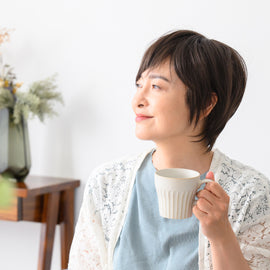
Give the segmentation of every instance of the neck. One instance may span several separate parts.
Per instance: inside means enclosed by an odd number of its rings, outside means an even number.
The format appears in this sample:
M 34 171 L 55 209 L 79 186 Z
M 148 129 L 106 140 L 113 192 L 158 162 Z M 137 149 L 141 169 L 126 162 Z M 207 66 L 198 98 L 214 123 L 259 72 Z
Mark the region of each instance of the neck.
M 156 143 L 156 150 L 153 154 L 153 159 L 152 157 L 154 167 L 158 170 L 169 168 L 183 168 L 195 170 L 202 174 L 209 170 L 211 163 L 213 155 L 213 151 L 206 152 L 207 148 L 200 143 L 194 142 L 187 142 L 183 143 L 179 142 L 174 142 L 173 143 L 171 139 L 169 142 Z

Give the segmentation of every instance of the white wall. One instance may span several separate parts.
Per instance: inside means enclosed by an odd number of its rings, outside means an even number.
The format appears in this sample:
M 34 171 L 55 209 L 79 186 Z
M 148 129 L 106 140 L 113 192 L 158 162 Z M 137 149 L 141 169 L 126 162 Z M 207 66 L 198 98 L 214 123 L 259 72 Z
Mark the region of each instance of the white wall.
M 132 96 L 135 92 L 134 80 L 143 52 L 152 41 L 169 30 L 184 28 L 198 31 L 210 38 L 217 39 L 230 45 L 240 52 L 246 61 L 249 72 L 248 84 L 244 99 L 237 113 L 229 123 L 215 145 L 230 156 L 253 166 L 269 176 L 270 137 L 269 112 L 270 88 L 269 64 L 270 60 L 270 22 L 268 1 L 228 0 L 224 1 L 206 0 L 170 1 L 150 0 L 138 1 L 110 0 L 86 1 L 48 0 L 44 1 L 30 0 L 9 0 L 1 2 L 0 26 L 17 29 L 11 36 L 11 41 L 3 47 L 5 61 L 13 65 L 18 76 L 18 81 L 23 81 L 27 85 L 33 81 L 45 78 L 55 72 L 59 73 L 58 84 L 65 100 L 65 107 L 57 106 L 60 117 L 48 120 L 43 125 L 37 120 L 33 120 L 29 123 L 32 155 L 32 165 L 31 174 L 59 176 L 81 179 L 81 186 L 76 195 L 76 219 L 80 207 L 82 191 L 88 176 L 93 168 L 103 162 L 128 153 L 134 153 L 149 147 L 154 143 L 139 141 L 134 134 L 134 116 L 130 105 Z M 16 223 L 0 221 L 0 269 L 10 270 L 21 269 L 36 270 L 38 252 L 40 225 L 27 222 Z M 56 240 L 53 257 L 53 270 L 60 270 L 59 228 L 57 229 Z

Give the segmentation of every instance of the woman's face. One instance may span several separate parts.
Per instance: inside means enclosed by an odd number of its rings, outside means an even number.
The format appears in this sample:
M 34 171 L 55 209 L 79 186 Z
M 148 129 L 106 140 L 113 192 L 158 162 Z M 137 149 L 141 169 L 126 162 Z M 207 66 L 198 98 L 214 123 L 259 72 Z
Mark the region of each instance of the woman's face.
M 197 132 L 189 122 L 189 110 L 186 104 L 186 87 L 176 74 L 173 67 L 170 67 L 170 62 L 166 61 L 165 63 L 153 69 L 144 71 L 141 77 L 137 82 L 137 90 L 132 102 L 132 108 L 136 115 L 136 135 L 139 139 L 146 140 L 151 140 L 157 143 L 158 142 L 174 139 L 188 139 L 190 135 L 193 135 Z

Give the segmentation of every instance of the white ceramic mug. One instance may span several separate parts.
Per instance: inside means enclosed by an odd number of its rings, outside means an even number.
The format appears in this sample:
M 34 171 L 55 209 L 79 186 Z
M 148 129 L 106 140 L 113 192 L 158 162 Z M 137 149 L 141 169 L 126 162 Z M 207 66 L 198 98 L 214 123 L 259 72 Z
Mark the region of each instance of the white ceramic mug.
M 192 216 L 192 208 L 194 204 L 195 200 L 195 196 L 196 192 L 200 186 L 204 183 L 210 182 L 213 180 L 207 179 L 201 180 L 199 172 L 193 170 L 178 168 L 168 168 L 170 169 L 157 170 L 155 173 L 155 185 L 157 193 L 158 198 L 160 215 L 163 217 L 173 219 L 182 219 L 187 218 Z

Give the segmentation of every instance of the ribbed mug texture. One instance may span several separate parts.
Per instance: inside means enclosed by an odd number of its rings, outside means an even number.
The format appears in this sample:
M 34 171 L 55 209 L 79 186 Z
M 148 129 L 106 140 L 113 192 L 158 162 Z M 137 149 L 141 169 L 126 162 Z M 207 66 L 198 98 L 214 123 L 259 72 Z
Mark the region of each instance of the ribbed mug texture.
M 156 189 L 159 201 L 159 207 L 160 215 L 163 217 L 173 219 L 183 219 L 188 218 L 192 216 L 192 211 L 193 203 L 195 196 L 195 192 L 183 192 L 168 190 L 158 189 L 159 188 Z
M 193 204 L 195 200 L 195 195 L 198 188 L 203 184 L 212 180 L 207 179 L 201 180 L 199 172 L 193 170 L 178 168 L 173 168 L 169 169 L 165 169 L 161 170 L 155 172 L 155 185 L 158 198 L 160 216 L 172 219 L 183 219 L 188 218 L 192 216 L 192 212 Z

